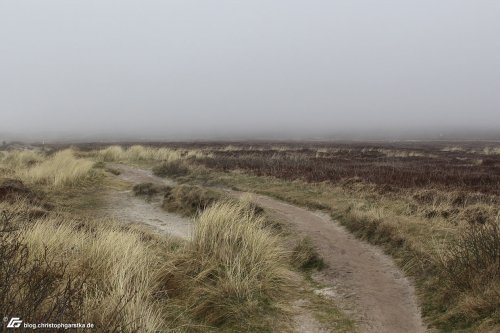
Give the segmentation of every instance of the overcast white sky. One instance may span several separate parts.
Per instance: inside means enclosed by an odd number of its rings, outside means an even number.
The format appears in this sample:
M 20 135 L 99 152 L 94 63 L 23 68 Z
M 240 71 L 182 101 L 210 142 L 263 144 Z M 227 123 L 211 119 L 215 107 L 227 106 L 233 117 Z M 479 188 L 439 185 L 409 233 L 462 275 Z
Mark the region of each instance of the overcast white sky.
M 70 134 L 77 136 L 134 136 L 148 138 L 183 139 L 224 136 L 234 138 L 245 136 L 316 137 L 347 133 L 361 134 L 370 132 L 401 133 L 411 130 L 500 130 L 500 0 L 395 0 L 391 1 L 327 0 L 168 1 L 134 0 L 0 0 L 0 133 L 45 135 Z

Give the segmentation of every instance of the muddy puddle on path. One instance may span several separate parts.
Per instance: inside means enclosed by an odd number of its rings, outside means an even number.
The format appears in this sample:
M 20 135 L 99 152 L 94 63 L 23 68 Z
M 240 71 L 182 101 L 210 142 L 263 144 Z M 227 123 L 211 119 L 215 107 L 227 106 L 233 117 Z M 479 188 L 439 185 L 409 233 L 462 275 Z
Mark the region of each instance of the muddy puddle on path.
M 147 200 L 143 197 L 135 197 L 131 189 L 124 191 L 114 191 L 107 194 L 105 200 L 105 206 L 101 212 L 106 216 L 114 218 L 119 221 L 127 223 L 131 223 L 144 224 L 152 227 L 160 232 L 185 239 L 189 238 L 192 226 L 192 221 L 179 215 L 166 212 L 161 207 L 161 197 L 157 196 Z M 107 164 L 111 167 L 120 171 L 119 178 L 130 183 L 130 188 L 136 184 L 147 182 L 164 185 L 175 185 L 175 183 L 153 175 L 150 171 L 119 164 Z

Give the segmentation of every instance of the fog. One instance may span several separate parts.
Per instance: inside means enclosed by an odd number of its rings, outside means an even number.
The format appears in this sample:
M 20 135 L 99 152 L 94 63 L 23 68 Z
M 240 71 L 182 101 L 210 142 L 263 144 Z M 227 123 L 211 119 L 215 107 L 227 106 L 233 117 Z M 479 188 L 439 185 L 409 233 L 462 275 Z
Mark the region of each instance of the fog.
M 490 0 L 394 1 L 284 1 L 234 1 L 44 0 L 2 0 L 0 4 L 0 138 L 63 139 L 162 139 L 169 140 L 266 138 L 301 139 L 356 137 L 440 137 L 464 133 L 469 136 L 494 135 L 500 133 L 500 1 Z

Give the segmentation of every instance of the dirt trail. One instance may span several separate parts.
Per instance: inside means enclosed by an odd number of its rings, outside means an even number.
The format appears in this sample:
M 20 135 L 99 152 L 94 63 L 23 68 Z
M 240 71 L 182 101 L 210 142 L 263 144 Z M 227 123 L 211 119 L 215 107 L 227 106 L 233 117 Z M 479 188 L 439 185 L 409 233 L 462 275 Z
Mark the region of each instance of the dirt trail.
M 414 289 L 411 284 L 390 258 L 375 247 L 357 239 L 327 215 L 291 205 L 265 196 L 252 194 L 254 201 L 281 220 L 291 225 L 299 234 L 310 237 L 328 266 L 314 277 L 326 287 L 316 291 L 335 300 L 336 304 L 359 320 L 361 331 L 367 333 L 415 333 L 426 332 L 416 300 Z M 147 203 L 141 198 L 134 197 L 129 191 L 115 193 L 109 199 L 108 206 L 114 216 L 133 222 L 143 222 L 161 230 L 185 238 L 189 237 L 190 221 L 174 214 L 167 213 L 160 208 L 158 203 Z M 120 178 L 132 183 L 150 182 L 158 184 L 173 185 L 173 182 L 152 175 L 150 171 L 119 164 L 110 164 L 114 168 L 120 170 Z M 242 192 L 227 191 L 237 196 Z M 324 332 L 319 329 L 311 329 L 311 331 Z M 309 331 L 307 324 L 302 328 Z
M 375 247 L 357 239 L 341 226 L 324 213 L 317 213 L 264 196 L 254 194 L 254 201 L 268 210 L 278 218 L 288 222 L 299 234 L 310 237 L 313 241 L 328 267 L 314 277 L 320 282 L 328 287 L 317 291 L 321 294 L 333 298 L 338 305 L 355 316 L 360 322 L 360 328 L 362 332 L 376 333 L 409 333 L 426 332 L 416 300 L 414 289 L 411 284 L 390 258 Z
M 106 204 L 102 213 L 115 218 L 121 221 L 132 223 L 144 223 L 156 229 L 161 232 L 183 238 L 188 238 L 190 234 L 191 224 L 190 220 L 181 216 L 164 211 L 161 207 L 161 198 L 153 198 L 147 202 L 144 198 L 134 196 L 131 190 L 112 192 L 106 196 Z M 118 177 L 133 184 L 148 182 L 166 185 L 175 185 L 174 182 L 153 175 L 150 171 L 136 168 L 130 166 L 119 164 L 112 164 L 108 163 L 109 166 L 120 171 L 120 175 Z

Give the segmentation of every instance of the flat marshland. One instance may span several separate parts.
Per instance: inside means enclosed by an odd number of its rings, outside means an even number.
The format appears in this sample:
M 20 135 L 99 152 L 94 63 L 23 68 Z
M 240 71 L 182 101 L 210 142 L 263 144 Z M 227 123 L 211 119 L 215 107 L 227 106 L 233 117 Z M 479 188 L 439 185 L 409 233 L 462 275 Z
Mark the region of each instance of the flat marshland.
M 492 143 L 199 143 L 153 143 L 141 146 L 128 144 L 110 146 L 90 144 L 73 147 L 34 147 L 28 150 L 7 149 L 0 153 L 1 264 L 0 309 L 4 317 L 19 316 L 35 322 L 92 322 L 103 331 L 149 332 L 154 331 L 204 332 L 209 331 L 305 331 L 293 318 L 309 318 L 307 313 L 298 313 L 295 304 L 307 303 L 313 321 L 325 331 L 356 332 L 356 315 L 339 309 L 331 299 L 319 296 L 311 291 L 318 287 L 315 277 L 325 265 L 312 240 L 299 235 L 249 198 L 238 199 L 227 189 L 264 194 L 296 205 L 325 211 L 357 236 L 382 247 L 415 283 L 422 316 L 432 332 L 495 332 L 500 326 L 500 239 L 499 231 L 500 175 L 500 145 Z M 141 223 L 126 223 L 101 213 L 108 195 L 132 188 L 141 203 L 160 201 L 161 210 L 194 220 L 192 233 L 184 240 L 157 231 Z M 149 182 L 126 183 L 138 174 L 121 175 L 125 164 Z M 172 186 L 159 183 L 162 176 L 176 181 Z

